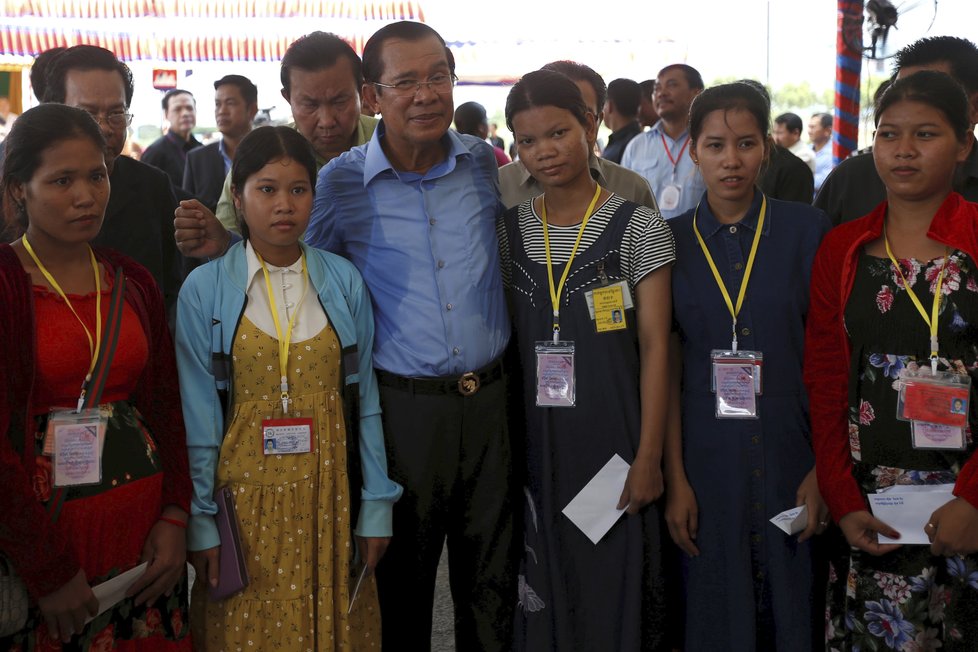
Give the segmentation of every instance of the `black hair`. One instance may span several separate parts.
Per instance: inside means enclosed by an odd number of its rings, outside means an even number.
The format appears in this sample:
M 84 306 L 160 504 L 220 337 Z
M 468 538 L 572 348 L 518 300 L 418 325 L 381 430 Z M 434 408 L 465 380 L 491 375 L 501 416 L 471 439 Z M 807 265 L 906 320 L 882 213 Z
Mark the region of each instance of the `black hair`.
M 753 116 L 762 135 L 766 140 L 770 127 L 770 105 L 766 98 L 754 85 L 742 82 L 735 82 L 719 85 L 706 89 L 697 95 L 692 102 L 689 115 L 689 134 L 694 147 L 702 131 L 704 121 L 708 114 L 718 110 L 726 112 L 733 110 L 745 110 Z
M 567 60 L 562 60 L 546 64 L 540 69 L 561 73 L 568 77 L 575 82 L 582 81 L 588 83 L 594 90 L 597 104 L 596 109 L 598 114 L 603 111 L 608 89 L 602 77 L 595 71 L 587 65 Z
M 876 105 L 874 113 L 874 124 L 878 125 L 882 114 L 889 108 L 900 101 L 912 101 L 928 105 L 943 113 L 959 141 L 965 142 L 972 126 L 970 118 L 970 103 L 962 85 L 952 77 L 944 73 L 935 71 L 922 71 L 894 81 L 882 95 Z
M 487 114 L 485 108 L 480 104 L 476 102 L 465 102 L 457 107 L 454 114 L 454 122 L 456 130 L 460 133 L 479 136 L 479 127 L 487 123 Z
M 639 84 L 632 79 L 619 78 L 610 82 L 607 87 L 607 97 L 608 101 L 613 102 L 617 111 L 627 117 L 635 117 L 638 113 L 641 101 L 641 89 Z
M 572 113 L 582 126 L 588 127 L 587 117 L 590 113 L 578 86 L 568 77 L 561 73 L 546 69 L 542 69 L 525 74 L 513 87 L 507 98 L 505 109 L 506 124 L 510 131 L 515 133 L 513 126 L 513 119 L 517 113 L 534 107 L 551 106 L 567 110 Z
M 164 94 L 161 103 L 162 108 L 164 112 L 168 111 L 169 103 L 172 98 L 178 95 L 182 95 L 184 94 L 190 96 L 195 105 L 195 99 L 191 92 L 183 89 L 171 89 Z
M 349 44 L 336 34 L 320 31 L 316 31 L 299 38 L 290 45 L 281 61 L 280 80 L 286 96 L 291 96 L 291 85 L 290 72 L 293 68 L 313 72 L 332 67 L 342 58 L 349 60 L 354 77 L 358 94 L 363 83 L 363 72 L 360 58 Z
M 17 205 L 11 194 L 13 181 L 23 184 L 29 183 L 39 167 L 44 152 L 58 143 L 78 138 L 89 139 L 102 153 L 106 145 L 101 129 L 89 113 L 83 110 L 56 103 L 45 103 L 24 112 L 14 123 L 4 141 L 4 152 L 2 170 L 0 174 L 0 194 L 7 235 L 18 236 L 27 229 L 27 216 Z
M 832 114 L 825 112 L 820 112 L 812 115 L 812 118 L 816 118 L 819 119 L 822 128 L 832 128 L 833 124 L 833 118 Z
M 231 181 L 233 192 L 238 195 L 242 195 L 247 179 L 273 161 L 284 158 L 289 158 L 304 167 L 308 171 L 311 188 L 315 189 L 317 173 L 316 159 L 311 144 L 294 128 L 283 126 L 263 126 L 253 130 L 242 139 L 235 153 L 231 171 Z M 245 239 L 249 238 L 248 226 L 239 213 L 237 220 L 241 235 Z
M 130 106 L 134 90 L 132 73 L 128 66 L 117 58 L 110 50 L 90 45 L 78 45 L 66 49 L 61 53 L 51 59 L 45 79 L 43 102 L 65 103 L 66 93 L 66 81 L 67 73 L 72 70 L 88 71 L 95 70 L 113 71 L 119 73 L 125 89 L 125 108 Z
M 682 71 L 687 81 L 688 86 L 692 89 L 697 90 L 705 89 L 705 86 L 701 74 L 694 68 L 686 64 L 672 64 L 665 67 L 660 70 L 657 77 L 663 76 L 663 74 L 672 70 L 678 70 Z
M 804 126 L 801 117 L 794 113 L 790 112 L 779 114 L 775 119 L 775 123 L 780 124 L 785 126 L 789 133 L 801 132 Z
M 895 70 L 898 71 L 906 67 L 926 66 L 946 62 L 949 66 L 951 76 L 964 87 L 968 94 L 978 92 L 978 47 L 972 42 L 964 38 L 949 36 L 924 37 L 901 49 L 895 57 Z
M 429 26 L 423 23 L 412 21 L 400 21 L 386 25 L 374 33 L 368 40 L 364 46 L 363 53 L 363 76 L 367 82 L 379 82 L 384 72 L 383 67 L 382 54 L 384 43 L 389 40 L 399 39 L 411 42 L 415 42 L 434 36 L 444 48 L 451 75 L 455 77 L 455 61 L 454 56 L 439 33 Z
M 257 105 L 257 98 L 258 90 L 256 85 L 249 79 L 241 75 L 233 74 L 229 74 L 214 82 L 214 89 L 217 90 L 222 86 L 228 85 L 235 86 L 239 91 L 246 105 Z
M 656 82 L 656 79 L 648 79 L 650 80 L 645 80 L 639 83 L 640 88 L 641 92 L 641 99 L 651 100 L 653 95 Z
M 49 66 L 52 60 L 68 49 L 64 47 L 55 47 L 40 53 L 36 56 L 31 66 L 29 76 L 31 86 L 35 95 L 39 101 L 43 101 L 46 87 L 46 78 Z

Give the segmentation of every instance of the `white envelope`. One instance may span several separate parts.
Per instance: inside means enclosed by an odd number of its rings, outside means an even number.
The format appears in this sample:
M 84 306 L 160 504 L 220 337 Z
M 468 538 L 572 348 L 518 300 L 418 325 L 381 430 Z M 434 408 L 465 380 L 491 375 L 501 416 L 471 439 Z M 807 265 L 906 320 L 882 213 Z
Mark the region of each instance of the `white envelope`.
M 802 505 L 797 507 L 784 511 L 771 518 L 770 522 L 789 535 L 797 534 L 803 531 L 807 525 L 807 505 Z
M 568 504 L 562 511 L 595 545 L 608 532 L 625 511 L 617 509 L 617 504 L 622 492 L 630 466 L 616 453 Z
M 86 620 L 86 624 L 123 600 L 126 592 L 144 572 L 148 566 L 148 562 L 144 562 L 119 575 L 93 587 L 92 590 L 99 602 L 99 610 L 95 617 L 91 617 Z
M 880 543 L 887 544 L 891 543 L 927 545 L 931 544 L 924 529 L 933 512 L 954 498 L 952 492 L 955 485 L 896 485 L 880 492 L 867 496 L 874 516 L 901 533 L 901 539 L 891 539 L 882 535 L 878 537 Z

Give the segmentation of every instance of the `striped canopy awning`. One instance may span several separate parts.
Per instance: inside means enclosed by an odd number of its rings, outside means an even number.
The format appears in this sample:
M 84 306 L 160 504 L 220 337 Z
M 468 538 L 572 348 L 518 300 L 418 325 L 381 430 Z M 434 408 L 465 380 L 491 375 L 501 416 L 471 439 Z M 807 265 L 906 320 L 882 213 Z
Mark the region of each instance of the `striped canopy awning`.
M 395 1 L 329 0 L 0 0 L 4 17 L 73 18 L 86 19 L 145 18 L 305 18 L 380 21 L 409 20 L 425 21 L 419 1 L 411 0 Z
M 419 1 L 392 2 L 376 1 L 281 0 L 0 0 L 6 16 L 0 26 L 0 57 L 32 57 L 50 48 L 89 44 L 110 49 L 122 60 L 153 60 L 177 62 L 212 61 L 279 61 L 295 38 L 318 29 L 334 32 L 349 42 L 357 52 L 361 52 L 366 39 L 383 24 L 398 20 L 425 20 Z

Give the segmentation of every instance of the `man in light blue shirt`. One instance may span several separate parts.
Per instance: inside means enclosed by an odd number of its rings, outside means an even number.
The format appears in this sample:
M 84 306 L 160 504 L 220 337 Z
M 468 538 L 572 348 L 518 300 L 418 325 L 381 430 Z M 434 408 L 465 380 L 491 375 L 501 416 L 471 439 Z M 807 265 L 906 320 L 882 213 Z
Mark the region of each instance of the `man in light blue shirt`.
M 458 650 L 506 650 L 511 647 L 513 611 L 517 600 L 512 492 L 512 456 L 507 428 L 506 387 L 500 360 L 510 334 L 501 281 L 495 223 L 501 210 L 495 158 L 487 142 L 448 130 L 453 118 L 454 59 L 437 32 L 422 23 L 402 22 L 384 26 L 369 39 L 363 53 L 363 103 L 384 116 L 370 141 L 334 159 L 320 171 L 307 243 L 347 256 L 360 271 L 372 297 L 376 326 L 374 361 L 380 386 L 390 477 L 406 489 L 394 509 L 394 537 L 377 570 L 385 647 L 422 651 L 430 648 L 432 601 L 436 568 L 447 536 Z
M 685 64 L 672 64 L 662 69 L 657 76 L 653 97 L 655 108 L 659 115 L 659 121 L 648 131 L 638 135 L 629 142 L 622 157 L 621 165 L 644 176 L 651 187 L 662 216 L 667 219 L 677 216 L 695 207 L 706 189 L 702 177 L 689 154 L 688 115 L 691 102 L 704 88 L 702 77 L 694 68 Z
M 814 186 L 816 194 L 834 166 L 832 141 L 833 117 L 830 113 L 817 113 L 812 116 L 808 126 L 808 133 L 815 156 Z

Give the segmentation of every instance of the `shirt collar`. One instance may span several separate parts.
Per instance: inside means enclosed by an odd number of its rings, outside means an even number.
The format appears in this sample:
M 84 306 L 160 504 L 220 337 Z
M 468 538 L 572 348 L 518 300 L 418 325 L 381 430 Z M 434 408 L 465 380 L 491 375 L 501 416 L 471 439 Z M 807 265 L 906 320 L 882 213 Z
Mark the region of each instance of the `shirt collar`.
M 386 126 L 382 118 L 376 128 L 366 149 L 365 156 L 363 182 L 365 187 L 378 175 L 388 170 L 397 175 L 397 170 L 394 169 L 382 147 L 381 142 L 386 132 Z M 447 146 L 448 152 L 444 161 L 432 167 L 424 176 L 430 178 L 435 178 L 446 175 L 453 170 L 455 161 L 461 157 L 471 157 L 472 153 L 455 131 L 450 129 L 442 136 L 441 143 Z
M 229 174 L 232 162 L 232 161 L 226 150 L 224 137 L 222 137 L 218 142 L 218 150 L 223 160 L 225 168 L 225 174 Z
M 720 231 L 733 225 L 719 222 L 712 212 L 706 199 L 708 193 L 704 193 L 696 209 L 696 226 L 703 238 L 708 239 Z M 755 188 L 753 199 L 750 207 L 742 220 L 736 225 L 748 228 L 752 233 L 756 230 L 763 194 L 759 189 Z M 767 201 L 767 213 L 761 235 L 770 236 L 771 222 L 770 215 L 772 210 L 770 200 Z
M 664 129 L 662 120 L 660 119 L 651 127 L 650 132 L 659 137 L 664 137 L 668 140 L 674 143 L 680 143 L 685 141 L 689 135 L 688 129 L 684 130 L 679 136 L 678 138 L 674 139 L 667 134 Z
M 246 287 L 250 287 L 255 280 L 256 276 L 262 277 L 261 264 L 253 248 L 248 241 L 245 241 L 244 247 L 247 264 L 247 280 Z M 266 262 L 269 272 L 283 270 L 288 270 L 292 272 L 301 274 L 302 266 L 302 256 L 292 264 L 285 267 L 278 267 Z

